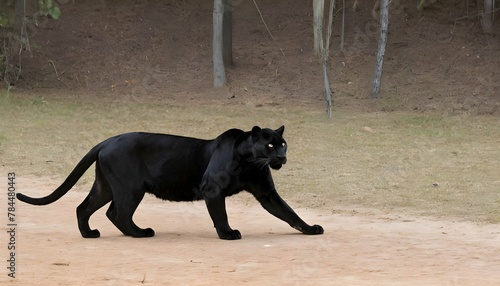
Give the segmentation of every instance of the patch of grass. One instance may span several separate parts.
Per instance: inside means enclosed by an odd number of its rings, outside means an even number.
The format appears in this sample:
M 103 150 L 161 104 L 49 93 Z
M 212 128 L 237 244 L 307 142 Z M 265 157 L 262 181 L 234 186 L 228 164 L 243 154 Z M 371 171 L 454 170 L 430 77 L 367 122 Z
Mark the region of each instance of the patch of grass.
M 337 109 L 332 120 L 326 120 L 321 108 L 312 110 L 292 105 L 249 107 L 222 100 L 218 103 L 157 99 L 140 103 L 128 102 L 109 102 L 104 99 L 44 99 L 47 104 L 32 104 L 31 99 L 41 95 L 34 94 L 13 100 L 0 114 L 0 158 L 3 166 L 18 173 L 20 178 L 27 176 L 53 177 L 60 183 L 85 153 L 96 144 L 110 136 L 129 131 L 145 131 L 177 134 L 211 139 L 227 129 L 234 127 L 249 130 L 254 124 L 276 128 L 283 124 L 286 126 L 285 137 L 289 143 L 288 164 L 274 175 L 278 191 L 293 205 L 309 206 L 335 212 L 340 209 L 373 208 L 389 212 L 399 212 L 491 223 L 500 223 L 500 174 L 498 170 L 500 159 L 500 126 L 496 117 L 444 116 L 433 114 L 393 113 L 353 113 Z M 88 191 L 93 178 L 93 170 L 91 169 L 76 189 Z
M 7 89 L 0 89 L 0 108 L 5 108 L 10 102 L 10 91 Z
M 402 103 L 402 101 L 399 95 L 393 95 L 389 94 L 379 99 L 378 103 L 380 106 L 380 110 L 388 112 L 392 111 L 397 110 L 401 107 Z

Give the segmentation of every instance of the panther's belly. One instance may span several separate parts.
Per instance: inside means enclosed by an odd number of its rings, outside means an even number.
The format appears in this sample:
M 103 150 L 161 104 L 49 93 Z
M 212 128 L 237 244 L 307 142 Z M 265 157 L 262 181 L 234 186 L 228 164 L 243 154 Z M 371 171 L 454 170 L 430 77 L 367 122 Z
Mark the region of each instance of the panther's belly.
M 153 194 L 157 197 L 164 200 L 179 202 L 184 201 L 191 201 L 200 200 L 204 198 L 199 190 L 199 184 L 192 182 L 186 184 L 186 182 L 180 183 L 181 182 L 173 183 L 164 183 L 150 184 L 146 184 L 146 192 Z

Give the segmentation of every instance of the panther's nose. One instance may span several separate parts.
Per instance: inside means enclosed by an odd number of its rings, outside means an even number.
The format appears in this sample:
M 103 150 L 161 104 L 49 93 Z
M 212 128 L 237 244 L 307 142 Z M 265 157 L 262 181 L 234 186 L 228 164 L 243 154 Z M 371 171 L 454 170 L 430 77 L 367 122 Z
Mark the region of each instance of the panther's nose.
M 277 159 L 281 161 L 283 164 L 286 163 L 287 158 L 285 157 L 287 156 L 281 155 L 277 155 Z

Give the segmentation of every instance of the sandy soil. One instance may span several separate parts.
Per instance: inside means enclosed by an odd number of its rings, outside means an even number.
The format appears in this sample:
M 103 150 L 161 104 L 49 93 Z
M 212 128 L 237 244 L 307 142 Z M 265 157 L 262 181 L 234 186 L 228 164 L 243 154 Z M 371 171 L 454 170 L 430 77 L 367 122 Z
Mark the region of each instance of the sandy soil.
M 295 210 L 308 222 L 320 224 L 325 228 L 325 234 L 320 236 L 304 236 L 270 215 L 247 195 L 230 198 L 227 205 L 231 225 L 242 232 L 243 238 L 237 241 L 224 241 L 217 238 L 203 202 L 189 203 L 172 203 L 146 197 L 136 213 L 135 220 L 140 227 L 151 227 L 156 230 L 156 237 L 137 239 L 123 236 L 105 217 L 104 207 L 91 218 L 91 226 L 101 231 L 101 239 L 82 239 L 76 227 L 75 207 L 85 198 L 86 192 L 72 191 L 59 201 L 49 206 L 37 207 L 17 202 L 17 277 L 9 282 L 20 285 L 102 285 L 157 284 L 170 285 L 233 285 L 237 284 L 262 285 L 500 285 L 500 225 L 480 226 L 465 222 L 444 221 L 431 218 L 420 218 L 390 214 L 352 215 L 326 214 L 315 210 L 299 208 Z M 48 194 L 57 183 L 50 179 L 19 180 L 18 190 L 31 195 Z M 7 242 L 5 226 L 2 226 L 2 244 Z M 7 276 L 3 266 L 2 282 Z

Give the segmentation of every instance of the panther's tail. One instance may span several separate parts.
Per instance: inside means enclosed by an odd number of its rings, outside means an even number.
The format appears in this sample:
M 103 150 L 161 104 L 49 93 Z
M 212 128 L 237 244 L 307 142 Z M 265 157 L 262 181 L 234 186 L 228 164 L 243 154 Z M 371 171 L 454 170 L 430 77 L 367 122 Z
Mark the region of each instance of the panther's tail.
M 55 202 L 68 192 L 77 182 L 89 167 L 97 160 L 100 149 L 100 144 L 98 144 L 87 153 L 80 161 L 62 184 L 52 193 L 47 196 L 40 198 L 35 198 L 29 197 L 21 193 L 17 193 L 16 196 L 19 200 L 33 205 L 46 205 Z

